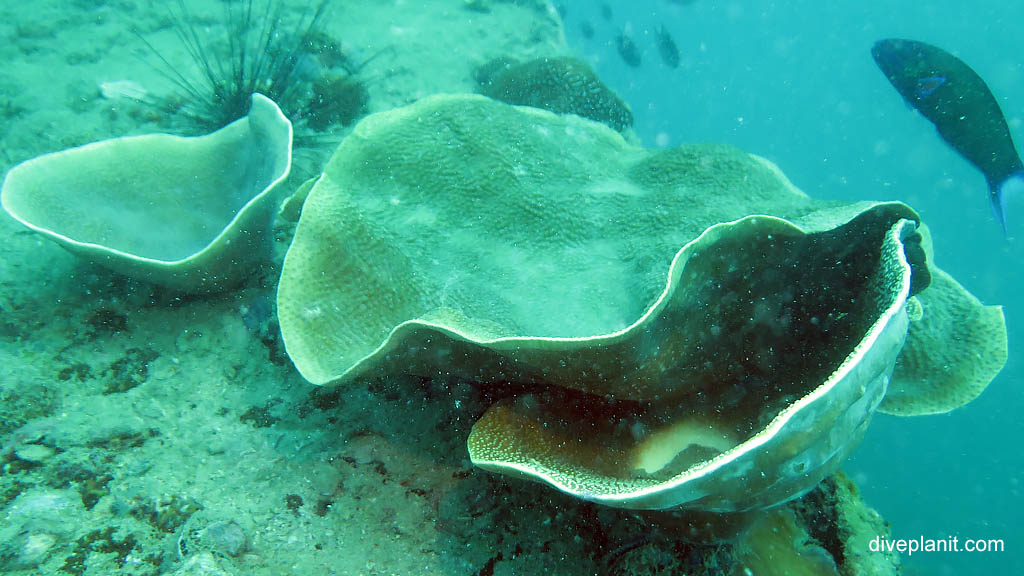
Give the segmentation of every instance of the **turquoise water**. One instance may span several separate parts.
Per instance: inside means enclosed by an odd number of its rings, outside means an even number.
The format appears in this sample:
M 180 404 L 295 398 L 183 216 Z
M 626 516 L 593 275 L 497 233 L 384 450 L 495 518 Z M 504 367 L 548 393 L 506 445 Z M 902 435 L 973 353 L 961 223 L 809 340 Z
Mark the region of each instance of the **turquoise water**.
M 1004 240 L 990 209 L 983 176 L 938 139 L 933 127 L 905 104 L 874 65 L 869 49 L 878 38 L 901 37 L 926 41 L 951 51 L 972 66 L 987 82 L 999 101 L 1019 143 L 1024 139 L 1023 3 L 988 1 L 973 2 L 697 2 L 682 6 L 669 2 L 608 2 L 612 17 L 605 20 L 598 3 L 566 2 L 566 30 L 571 45 L 595 63 L 601 76 L 629 101 L 636 115 L 637 132 L 648 146 L 722 140 L 775 161 L 796 185 L 814 197 L 844 200 L 900 199 L 916 208 L 933 231 L 937 262 L 985 303 L 1004 305 L 1011 348 L 1006 368 L 977 401 L 948 415 L 904 419 L 877 415 L 865 441 L 845 468 L 858 482 L 867 501 L 892 523 L 896 538 L 1002 538 L 1006 552 L 981 554 L 933 553 L 903 559 L 910 574 L 1024 573 L 1021 482 L 1024 464 L 1020 348 L 1024 311 L 1020 308 L 1024 263 L 1024 201 L 1008 211 L 1010 239 Z M 674 71 L 662 64 L 654 44 L 656 24 L 664 23 L 679 47 L 682 65 Z M 617 55 L 613 37 L 628 25 L 643 55 L 641 67 L 628 67 Z M 584 38 L 579 24 L 585 20 L 595 29 L 592 39 Z

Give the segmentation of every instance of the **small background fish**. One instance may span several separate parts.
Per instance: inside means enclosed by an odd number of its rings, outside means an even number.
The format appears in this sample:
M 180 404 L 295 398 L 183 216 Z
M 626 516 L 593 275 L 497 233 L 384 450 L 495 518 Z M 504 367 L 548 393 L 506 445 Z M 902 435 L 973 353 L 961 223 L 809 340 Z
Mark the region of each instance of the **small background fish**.
M 636 68 L 642 64 L 642 55 L 635 42 L 627 32 L 623 31 L 616 37 L 616 47 L 619 54 L 623 61 L 631 67 Z
M 660 24 L 656 30 L 656 44 L 662 60 L 666 66 L 674 69 L 679 67 L 680 63 L 680 56 L 678 48 L 674 40 L 664 25 Z

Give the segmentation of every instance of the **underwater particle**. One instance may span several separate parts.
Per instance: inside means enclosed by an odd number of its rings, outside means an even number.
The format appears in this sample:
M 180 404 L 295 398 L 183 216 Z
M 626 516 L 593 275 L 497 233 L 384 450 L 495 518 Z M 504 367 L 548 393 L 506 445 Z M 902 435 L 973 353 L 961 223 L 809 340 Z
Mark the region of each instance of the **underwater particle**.
M 312 96 L 307 107 L 305 119 L 307 126 L 316 131 L 322 132 L 333 125 L 349 126 L 366 111 L 369 95 L 363 82 L 351 76 L 341 76 L 333 74 L 325 74 L 315 79 L 311 84 Z
M 560 114 L 575 114 L 607 125 L 620 132 L 632 126 L 634 117 L 627 104 L 600 80 L 596 74 L 586 63 L 571 57 L 540 58 L 517 64 L 503 58 L 492 60 L 479 68 L 475 76 L 480 87 L 480 92 L 488 97 L 508 103 L 545 109 Z
M 642 63 L 642 58 L 641 53 L 631 35 L 624 31 L 616 37 L 616 48 L 621 59 L 629 66 L 635 68 L 639 67 Z

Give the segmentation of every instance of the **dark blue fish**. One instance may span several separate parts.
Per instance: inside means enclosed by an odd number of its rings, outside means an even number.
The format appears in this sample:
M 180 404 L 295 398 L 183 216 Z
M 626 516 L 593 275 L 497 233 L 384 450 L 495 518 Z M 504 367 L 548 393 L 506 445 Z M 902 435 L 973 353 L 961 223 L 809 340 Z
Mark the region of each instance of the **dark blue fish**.
M 940 136 L 958 153 L 982 172 L 987 181 L 990 199 L 996 217 L 1005 234 L 1005 202 L 1008 194 L 1024 194 L 1024 167 L 1017 152 L 1004 116 L 995 98 L 981 77 L 966 64 L 944 50 L 922 42 L 900 39 L 886 39 L 875 43 L 871 51 L 875 62 L 903 98 L 936 126 Z
M 674 40 L 663 24 L 656 29 L 656 44 L 663 62 L 670 68 L 678 68 L 680 64 L 680 56 L 678 48 Z
M 592 39 L 595 31 L 592 25 L 588 21 L 584 20 L 579 23 L 579 28 L 581 33 L 585 39 Z
M 617 51 L 624 62 L 631 67 L 635 68 L 640 66 L 642 62 L 641 53 L 630 35 L 623 32 L 618 35 L 616 41 Z

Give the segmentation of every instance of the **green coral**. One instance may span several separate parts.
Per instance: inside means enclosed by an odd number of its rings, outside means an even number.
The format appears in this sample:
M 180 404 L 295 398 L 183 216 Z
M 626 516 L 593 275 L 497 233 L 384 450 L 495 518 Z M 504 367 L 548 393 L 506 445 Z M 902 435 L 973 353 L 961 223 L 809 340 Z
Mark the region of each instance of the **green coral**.
M 476 76 L 480 93 L 491 98 L 511 104 L 535 107 L 561 114 L 575 114 L 607 125 L 620 132 L 633 126 L 633 115 L 628 105 L 600 80 L 596 74 L 586 63 L 571 57 L 545 57 L 521 63 L 513 63 L 506 59 L 493 60 L 478 69 Z
M 1004 366 L 1008 355 L 1007 333 L 1002 310 L 1000 306 L 985 306 L 944 271 L 933 269 L 931 285 L 917 296 L 920 309 L 918 317 L 911 323 L 906 343 L 895 369 L 887 394 L 879 410 L 884 413 L 905 416 L 943 413 L 967 404 L 981 394 Z
M 204 509 L 203 505 L 190 497 L 171 495 L 158 501 L 144 502 L 133 508 L 130 513 L 134 518 L 147 523 L 159 531 L 170 534 L 175 533 L 193 514 Z
M 0 435 L 7 434 L 19 428 L 27 422 L 37 418 L 42 418 L 52 413 L 59 405 L 58 396 L 46 381 L 33 382 L 29 385 L 16 379 L 9 379 L 0 383 Z
M 77 540 L 73 552 L 66 558 L 61 570 L 67 573 L 79 576 L 86 572 L 88 559 L 91 554 L 113 554 L 113 561 L 118 568 L 123 568 L 129 554 L 135 549 L 137 542 L 136 538 L 130 534 L 119 540 L 114 536 L 115 528 L 108 527 L 102 530 L 95 530 Z

